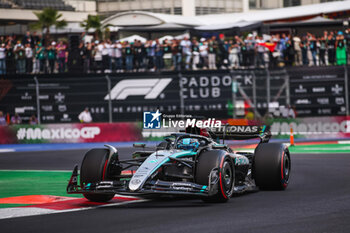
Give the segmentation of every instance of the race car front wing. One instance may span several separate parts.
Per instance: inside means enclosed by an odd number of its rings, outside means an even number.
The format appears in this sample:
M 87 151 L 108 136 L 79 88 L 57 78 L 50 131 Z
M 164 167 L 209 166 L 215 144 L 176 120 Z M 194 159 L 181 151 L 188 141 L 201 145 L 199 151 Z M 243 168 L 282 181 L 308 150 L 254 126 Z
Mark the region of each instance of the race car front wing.
M 218 181 L 209 182 L 209 186 L 203 185 L 198 184 L 190 182 L 174 181 L 150 180 L 145 183 L 140 190 L 132 191 L 128 188 L 129 180 L 109 181 L 102 181 L 95 183 L 88 183 L 84 185 L 78 185 L 78 166 L 75 166 L 67 187 L 67 193 L 71 194 L 84 193 L 106 194 L 137 195 L 157 194 L 176 195 L 189 195 L 202 196 L 204 197 L 213 195 L 217 193 L 218 189 Z

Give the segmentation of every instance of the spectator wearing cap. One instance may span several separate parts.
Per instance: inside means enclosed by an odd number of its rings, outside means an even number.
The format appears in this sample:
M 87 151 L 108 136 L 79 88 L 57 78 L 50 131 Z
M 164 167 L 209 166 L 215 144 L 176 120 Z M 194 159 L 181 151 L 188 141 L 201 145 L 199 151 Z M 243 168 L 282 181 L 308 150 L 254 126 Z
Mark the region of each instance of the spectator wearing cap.
M 56 42 L 54 41 L 48 46 L 47 51 L 47 58 L 49 66 L 48 68 L 49 68 L 48 70 L 50 74 L 54 73 L 56 64 L 57 56 L 56 46 Z
M 14 48 L 15 57 L 16 61 L 16 65 L 17 73 L 20 74 L 24 74 L 25 72 L 26 62 L 25 57 L 25 53 L 24 46 L 20 43 L 22 42 L 18 40 L 17 43 Z
M 25 55 L 26 63 L 25 61 L 26 67 L 26 73 L 29 74 L 32 72 L 33 66 L 33 50 L 30 43 L 27 43 L 25 46 Z
M 63 43 L 62 39 L 57 46 L 56 45 L 58 60 L 58 67 L 59 73 L 61 73 L 65 72 L 66 68 L 67 49 L 67 46 Z
M 6 74 L 6 50 L 5 45 L 3 42 L 0 47 L 0 75 L 5 74 Z

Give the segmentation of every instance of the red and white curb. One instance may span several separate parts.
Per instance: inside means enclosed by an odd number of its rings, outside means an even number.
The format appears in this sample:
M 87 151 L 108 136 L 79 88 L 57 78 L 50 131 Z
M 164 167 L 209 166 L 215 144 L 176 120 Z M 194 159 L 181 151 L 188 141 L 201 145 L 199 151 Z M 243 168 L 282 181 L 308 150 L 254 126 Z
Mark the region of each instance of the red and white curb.
M 0 219 L 6 219 L 20 217 L 33 216 L 50 214 L 70 212 L 77 211 L 85 210 L 94 209 L 101 207 L 114 206 L 124 205 L 134 203 L 143 202 L 147 200 L 129 196 L 122 196 L 116 195 L 110 202 L 106 203 L 101 203 L 93 202 L 89 201 L 84 198 L 72 198 L 68 200 L 59 201 L 55 202 L 38 204 L 29 206 L 16 207 L 12 208 L 0 208 Z

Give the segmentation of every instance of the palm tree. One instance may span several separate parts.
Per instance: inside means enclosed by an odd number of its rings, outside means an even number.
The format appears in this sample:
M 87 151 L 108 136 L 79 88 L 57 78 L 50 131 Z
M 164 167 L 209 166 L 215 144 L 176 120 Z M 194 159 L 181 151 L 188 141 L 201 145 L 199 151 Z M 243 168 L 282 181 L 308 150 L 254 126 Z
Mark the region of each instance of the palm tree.
M 104 25 L 102 24 L 101 19 L 99 15 L 88 15 L 88 18 L 81 23 L 81 26 L 84 27 L 84 28 L 86 32 L 90 29 L 95 29 L 95 37 L 98 39 L 102 38 L 104 31 L 110 26 L 111 26 L 110 24 Z
M 30 25 L 32 29 L 37 29 L 46 30 L 45 33 L 45 40 L 46 46 L 49 41 L 50 35 L 50 27 L 54 25 L 57 29 L 66 27 L 67 26 L 67 22 L 63 19 L 59 20 L 62 16 L 63 15 L 56 10 L 51 8 L 45 8 L 40 12 L 34 12 L 38 19 L 38 21 Z

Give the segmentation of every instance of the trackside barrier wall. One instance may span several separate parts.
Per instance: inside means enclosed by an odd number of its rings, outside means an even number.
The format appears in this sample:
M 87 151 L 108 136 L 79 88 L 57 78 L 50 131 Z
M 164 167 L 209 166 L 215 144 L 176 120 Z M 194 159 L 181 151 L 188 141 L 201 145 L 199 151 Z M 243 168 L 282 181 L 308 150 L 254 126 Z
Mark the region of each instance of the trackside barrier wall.
M 258 120 L 267 115 L 281 117 L 284 108 L 288 106 L 295 108 L 297 117 L 328 116 L 342 116 L 349 115 L 348 66 L 334 66 L 332 67 L 294 67 L 276 70 L 258 69 L 184 72 L 141 73 L 115 74 L 93 74 L 85 75 L 63 74 L 28 76 L 17 76 L 0 78 L 0 110 L 11 115 L 16 112 L 22 117 L 23 123 L 27 123 L 32 115 L 37 115 L 41 124 L 66 123 L 73 123 L 78 122 L 78 114 L 89 106 L 94 122 L 123 122 L 142 121 L 143 111 L 154 111 L 158 108 L 162 114 L 188 114 L 194 116 L 204 116 L 208 118 L 225 119 L 234 117 L 243 118 L 250 110 Z

